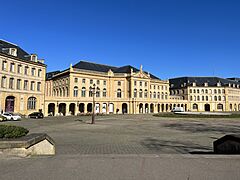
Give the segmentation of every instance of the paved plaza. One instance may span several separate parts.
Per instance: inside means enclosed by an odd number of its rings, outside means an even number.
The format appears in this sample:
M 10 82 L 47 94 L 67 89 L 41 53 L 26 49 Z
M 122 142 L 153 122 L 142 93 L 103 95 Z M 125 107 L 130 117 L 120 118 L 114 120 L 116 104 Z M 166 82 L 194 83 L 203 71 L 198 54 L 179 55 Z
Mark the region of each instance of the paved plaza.
M 218 138 L 226 134 L 240 132 L 240 119 L 191 119 L 173 118 L 155 117 L 150 114 L 144 115 L 115 115 L 97 116 L 95 125 L 90 124 L 91 116 L 57 117 L 49 117 L 42 119 L 23 119 L 22 121 L 10 122 L 4 122 L 4 124 L 13 124 L 22 126 L 29 129 L 30 133 L 41 132 L 46 133 L 54 139 L 56 143 L 56 156 L 52 157 L 45 156 L 24 158 L 0 156 L 1 164 L 0 177 L 7 179 L 16 179 L 13 177 L 18 177 L 21 179 L 124 179 L 239 179 L 240 175 L 239 171 L 240 167 L 240 156 L 232 156 L 212 155 L 212 142 Z

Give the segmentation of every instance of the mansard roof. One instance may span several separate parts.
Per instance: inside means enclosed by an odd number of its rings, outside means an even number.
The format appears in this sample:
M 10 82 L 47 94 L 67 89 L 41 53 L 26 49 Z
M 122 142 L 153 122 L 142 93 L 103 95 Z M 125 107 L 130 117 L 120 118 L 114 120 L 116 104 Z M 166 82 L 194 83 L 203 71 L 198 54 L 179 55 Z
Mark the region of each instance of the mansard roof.
M 74 68 L 86 70 L 89 70 L 99 72 L 103 72 L 107 73 L 110 70 L 114 72 L 115 73 L 131 73 L 131 69 L 134 71 L 132 72 L 137 72 L 140 70 L 134 67 L 129 65 L 118 67 L 106 65 L 100 64 L 89 62 L 83 61 L 81 61 L 79 62 L 72 67 Z M 150 77 L 153 79 L 159 79 L 159 78 L 151 74 L 150 73 Z
M 229 84 L 239 84 L 240 86 L 240 82 L 234 81 L 236 80 L 227 79 L 216 77 L 181 77 L 177 78 L 169 79 L 170 87 L 171 88 L 173 89 L 185 87 L 184 86 L 185 83 L 185 86 L 190 86 L 194 83 L 196 83 L 196 86 L 204 86 L 204 83 L 208 83 L 208 86 L 212 87 L 217 86 L 217 83 L 220 83 L 222 87 L 223 86 L 229 86 Z
M 13 56 L 13 57 L 19 58 L 21 60 L 30 61 L 30 58 L 31 54 L 27 53 L 27 52 L 17 45 L 0 39 L 0 54 L 6 54 L 4 55 L 12 56 L 12 55 L 9 54 L 4 51 L 4 49 L 9 48 L 13 48 L 17 49 L 17 56 Z M 34 62 L 40 64 L 44 65 L 42 64 L 44 63 L 38 62 Z

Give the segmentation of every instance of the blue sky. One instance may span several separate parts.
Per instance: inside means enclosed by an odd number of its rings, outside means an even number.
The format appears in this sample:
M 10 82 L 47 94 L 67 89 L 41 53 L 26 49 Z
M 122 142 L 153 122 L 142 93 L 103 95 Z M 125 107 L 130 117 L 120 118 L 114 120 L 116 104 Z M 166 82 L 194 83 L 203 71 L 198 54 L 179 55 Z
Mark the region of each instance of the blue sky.
M 163 79 L 181 76 L 203 76 L 240 77 L 239 69 L 240 65 L 240 1 L 236 0 L 123 0 L 85 0 L 51 1 L 45 0 L 37 1 L 19 0 L 1 1 L 1 15 L 0 38 L 17 44 L 30 53 L 37 53 L 40 58 L 44 58 L 49 71 L 66 69 L 71 63 L 74 64 L 81 60 L 85 60 L 105 64 L 120 66 L 129 64 L 139 68 L 142 63 L 143 69 L 152 73 Z

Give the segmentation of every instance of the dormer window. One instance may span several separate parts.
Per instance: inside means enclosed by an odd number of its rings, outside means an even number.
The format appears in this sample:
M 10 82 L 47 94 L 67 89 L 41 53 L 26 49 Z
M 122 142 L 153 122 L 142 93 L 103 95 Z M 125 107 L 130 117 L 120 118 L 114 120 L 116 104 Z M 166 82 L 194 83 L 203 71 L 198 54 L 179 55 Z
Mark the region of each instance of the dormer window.
M 221 82 L 218 82 L 217 85 L 217 87 L 220 87 L 221 86 Z
M 196 86 L 196 82 L 193 82 L 192 85 L 193 86 L 195 87 Z
M 15 48 L 9 48 L 9 54 L 13 56 L 17 56 L 17 49 Z
M 204 85 L 206 88 L 208 86 L 208 82 L 205 82 Z
M 31 61 L 37 62 L 37 55 L 36 54 L 32 54 L 31 57 Z

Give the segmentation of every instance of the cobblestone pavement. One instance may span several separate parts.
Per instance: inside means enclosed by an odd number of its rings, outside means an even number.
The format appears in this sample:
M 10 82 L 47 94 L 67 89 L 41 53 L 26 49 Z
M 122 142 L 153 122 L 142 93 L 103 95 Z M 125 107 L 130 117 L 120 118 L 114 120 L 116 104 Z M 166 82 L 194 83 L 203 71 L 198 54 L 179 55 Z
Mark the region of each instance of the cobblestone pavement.
M 95 125 L 89 124 L 91 117 L 50 117 L 42 119 L 24 119 L 18 122 L 5 122 L 0 124 L 14 124 L 26 127 L 30 130 L 30 133 L 39 132 L 45 132 L 55 140 L 57 153 L 55 156 L 35 156 L 27 158 L 0 156 L 0 179 L 9 180 L 40 180 L 44 179 L 63 180 L 69 179 L 84 180 L 184 180 L 236 180 L 240 179 L 240 156 L 204 155 L 188 154 L 193 151 L 212 151 L 212 142 L 227 133 L 236 133 L 240 132 L 240 128 L 239 119 L 174 119 L 154 117 L 151 115 L 114 115 L 110 116 L 98 116 Z
M 95 125 L 89 124 L 91 117 L 87 116 L 59 117 L 49 117 L 42 119 L 23 119 L 22 121 L 14 122 L 4 122 L 8 124 L 14 124 L 26 127 L 30 130 L 30 133 L 37 132 L 44 132 L 51 136 L 56 141 L 56 146 L 57 154 L 68 154 L 72 155 L 76 154 L 187 154 L 196 151 L 212 151 L 212 142 L 227 133 L 240 133 L 240 119 L 174 119 L 155 117 L 150 114 L 147 115 L 117 115 L 97 116 Z

